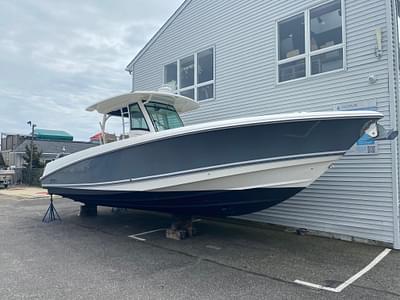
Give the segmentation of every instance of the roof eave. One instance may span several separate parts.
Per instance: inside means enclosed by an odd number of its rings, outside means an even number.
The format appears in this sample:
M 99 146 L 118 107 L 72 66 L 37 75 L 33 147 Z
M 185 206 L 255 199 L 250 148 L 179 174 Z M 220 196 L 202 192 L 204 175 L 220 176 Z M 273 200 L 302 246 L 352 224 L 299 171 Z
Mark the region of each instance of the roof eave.
M 173 14 L 163 25 L 153 36 L 145 45 L 136 55 L 126 67 L 124 71 L 133 72 L 133 67 L 136 62 L 148 49 L 158 38 L 169 26 L 179 15 L 192 0 L 185 0 L 178 8 Z

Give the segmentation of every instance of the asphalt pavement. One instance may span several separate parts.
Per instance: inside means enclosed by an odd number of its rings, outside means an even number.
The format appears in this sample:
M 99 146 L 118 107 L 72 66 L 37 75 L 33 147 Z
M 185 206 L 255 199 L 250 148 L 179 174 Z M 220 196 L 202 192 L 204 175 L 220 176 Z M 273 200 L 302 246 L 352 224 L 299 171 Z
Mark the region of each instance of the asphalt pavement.
M 199 220 L 195 224 L 199 234 L 193 238 L 181 241 L 166 239 L 164 229 L 170 225 L 171 217 L 167 215 L 130 210 L 113 213 L 110 208 L 99 208 L 98 217 L 78 217 L 79 203 L 66 199 L 55 199 L 55 205 L 63 221 L 46 224 L 41 222 L 48 205 L 48 197 L 23 199 L 25 198 L 0 194 L 0 299 L 400 299 L 400 252 L 393 250 L 369 271 L 339 293 L 298 285 L 295 281 L 300 280 L 328 287 L 335 288 L 359 272 L 386 248 L 382 247 L 305 235 L 301 236 L 272 227 L 260 228 L 245 224 L 233 224 L 220 220 Z

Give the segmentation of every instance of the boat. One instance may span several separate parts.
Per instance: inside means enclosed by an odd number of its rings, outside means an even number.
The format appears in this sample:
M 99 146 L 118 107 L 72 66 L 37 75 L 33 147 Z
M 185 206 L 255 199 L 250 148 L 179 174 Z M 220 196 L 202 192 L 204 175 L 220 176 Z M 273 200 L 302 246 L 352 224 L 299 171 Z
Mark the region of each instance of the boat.
M 176 215 L 207 216 L 228 216 L 248 214 L 268 208 L 292 197 L 314 182 L 362 136 L 366 134 L 376 139 L 381 135 L 377 121 L 383 117 L 381 113 L 373 111 L 334 111 L 289 113 L 232 119 L 185 126 L 180 115 L 198 108 L 199 104 L 191 99 L 165 90 L 157 91 L 137 91 L 124 94 L 101 101 L 87 108 L 88 111 L 96 111 L 104 116 L 100 124 L 103 137 L 103 144 L 58 159 L 47 164 L 41 179 L 42 185 L 51 194 L 57 194 L 88 205 L 105 206 L 164 212 Z M 120 140 L 106 144 L 106 123 L 112 117 L 121 118 L 123 130 Z

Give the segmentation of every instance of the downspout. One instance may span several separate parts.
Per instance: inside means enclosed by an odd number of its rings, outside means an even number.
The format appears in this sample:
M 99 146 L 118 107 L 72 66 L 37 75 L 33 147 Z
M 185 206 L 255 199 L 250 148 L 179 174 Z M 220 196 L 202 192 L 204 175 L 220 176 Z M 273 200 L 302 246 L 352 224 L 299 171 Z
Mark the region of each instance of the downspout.
M 400 112 L 398 103 L 399 99 L 395 92 L 396 84 L 398 92 L 399 83 L 394 79 L 399 77 L 395 75 L 395 69 L 397 74 L 399 69 L 398 54 L 398 47 L 393 48 L 393 35 L 395 38 L 396 45 L 398 45 L 398 39 L 397 26 L 395 26 L 395 32 L 392 31 L 392 21 L 397 22 L 397 20 L 392 20 L 392 7 L 396 9 L 396 0 L 386 1 L 386 15 L 387 37 L 388 49 L 387 53 L 388 57 L 388 70 L 389 80 L 388 84 L 389 92 L 389 101 L 390 113 L 391 127 L 395 129 L 399 128 L 398 123 L 399 122 L 398 117 Z M 392 166 L 393 176 L 392 180 L 393 200 L 393 249 L 400 249 L 400 236 L 399 213 L 399 180 L 398 171 L 399 173 L 398 152 L 399 148 L 398 138 L 391 141 L 392 159 Z

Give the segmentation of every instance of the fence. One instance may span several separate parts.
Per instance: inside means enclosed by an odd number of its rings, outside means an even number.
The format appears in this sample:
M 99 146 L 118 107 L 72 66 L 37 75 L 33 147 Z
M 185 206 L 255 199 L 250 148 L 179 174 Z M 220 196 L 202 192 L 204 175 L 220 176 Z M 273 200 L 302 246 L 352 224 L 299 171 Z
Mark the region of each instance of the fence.
M 40 181 L 40 177 L 42 176 L 44 169 L 45 168 L 33 168 L 32 171 L 32 177 L 31 176 L 30 170 L 29 168 L 25 168 L 23 169 L 22 170 L 22 183 L 25 184 L 30 184 L 35 186 L 39 186 L 41 185 Z M 32 179 L 32 181 L 31 182 L 31 177 Z

